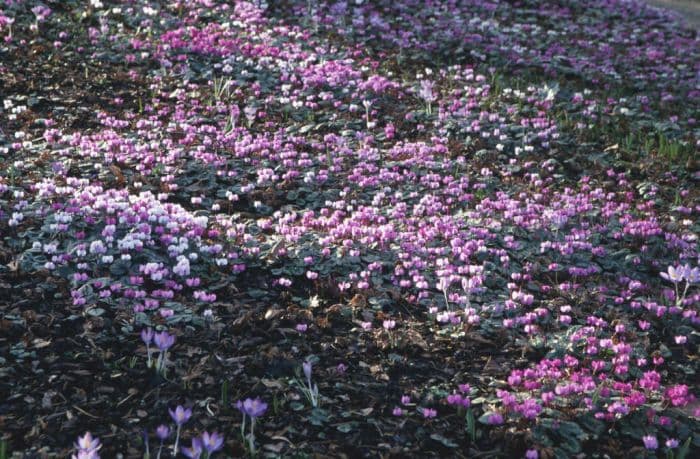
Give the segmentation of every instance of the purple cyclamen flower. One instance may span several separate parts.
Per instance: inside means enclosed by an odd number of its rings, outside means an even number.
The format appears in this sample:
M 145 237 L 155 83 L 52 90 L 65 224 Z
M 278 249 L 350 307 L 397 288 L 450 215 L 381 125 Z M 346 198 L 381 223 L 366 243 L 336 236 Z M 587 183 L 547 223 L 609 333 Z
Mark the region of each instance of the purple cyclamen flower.
M 169 412 L 173 420 L 179 427 L 188 421 L 192 415 L 192 410 L 183 407 L 179 405 L 175 410 L 169 409 Z
M 201 445 L 210 455 L 214 452 L 222 448 L 224 441 L 224 437 L 218 433 L 213 431 L 212 435 L 205 431 L 201 437 Z
M 199 459 L 201 455 L 202 451 L 202 446 L 200 438 L 192 438 L 192 444 L 190 448 L 182 447 L 181 451 L 183 454 L 191 459 Z
M 171 335 L 164 331 L 164 332 L 154 334 L 154 342 L 158 349 L 163 352 L 172 347 L 175 341 L 175 336 Z
M 538 459 L 539 455 L 537 450 L 535 449 L 530 449 L 526 451 L 525 456 L 526 459 Z
M 437 412 L 435 409 L 427 408 L 423 408 L 422 411 L 423 416 L 427 419 L 434 418 L 437 416 Z
M 496 412 L 489 415 L 488 419 L 487 417 L 488 424 L 493 425 L 499 425 L 503 423 L 503 416 L 499 413 Z
M 398 417 L 403 415 L 403 411 L 402 408 L 401 408 L 397 406 L 396 408 L 395 406 L 392 412 L 393 415 Z
M 407 405 L 411 403 L 411 399 L 410 396 L 406 395 L 403 395 L 401 398 L 401 402 L 403 405 Z
M 658 441 L 656 437 L 652 435 L 647 435 L 642 437 L 643 442 L 646 449 L 651 450 L 656 450 L 658 447 Z
M 673 438 L 669 438 L 665 443 L 667 447 L 672 449 L 678 447 L 679 443 L 679 440 Z

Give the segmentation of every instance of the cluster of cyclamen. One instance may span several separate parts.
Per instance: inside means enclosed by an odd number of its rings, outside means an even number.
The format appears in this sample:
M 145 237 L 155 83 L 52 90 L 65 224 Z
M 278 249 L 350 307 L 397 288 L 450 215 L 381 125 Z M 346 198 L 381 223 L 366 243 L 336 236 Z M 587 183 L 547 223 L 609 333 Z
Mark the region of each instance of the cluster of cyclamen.
M 455 392 L 446 396 L 445 400 L 448 405 L 457 407 L 459 409 L 469 408 L 471 405 L 471 400 L 469 396 L 472 387 L 468 384 L 458 384 L 458 391 Z M 402 416 L 406 414 L 407 407 L 414 406 L 410 396 L 408 395 L 403 395 L 400 400 L 403 407 L 399 406 L 395 406 L 392 411 L 393 416 Z M 423 407 L 418 409 L 425 419 L 429 419 L 437 417 L 438 413 L 434 408 Z

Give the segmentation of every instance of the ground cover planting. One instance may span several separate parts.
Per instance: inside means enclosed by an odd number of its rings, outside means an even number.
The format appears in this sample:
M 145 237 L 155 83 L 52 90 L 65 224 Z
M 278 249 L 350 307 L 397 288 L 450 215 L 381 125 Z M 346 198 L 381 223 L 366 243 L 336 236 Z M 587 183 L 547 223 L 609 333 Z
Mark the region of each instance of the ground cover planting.
M 700 36 L 680 16 L 636 0 L 519 0 L 281 1 L 5 0 L 0 3 L 0 361 L 0 459 L 15 457 L 528 457 L 695 457 L 700 449 L 698 365 L 700 286 L 700 156 Z

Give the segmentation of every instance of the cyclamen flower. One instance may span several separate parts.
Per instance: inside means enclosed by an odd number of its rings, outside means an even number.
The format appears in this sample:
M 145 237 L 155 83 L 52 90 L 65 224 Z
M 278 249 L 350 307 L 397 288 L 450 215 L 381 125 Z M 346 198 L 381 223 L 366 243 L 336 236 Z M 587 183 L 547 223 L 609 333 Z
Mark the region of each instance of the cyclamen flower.
M 498 425 L 502 424 L 504 420 L 502 415 L 499 413 L 491 413 L 487 419 L 488 424 L 493 425 Z
M 434 418 L 437 416 L 437 412 L 435 409 L 427 408 L 423 408 L 422 411 L 423 416 L 427 419 Z
M 539 455 L 537 450 L 533 449 L 530 449 L 526 451 L 525 458 L 528 459 L 538 459 Z

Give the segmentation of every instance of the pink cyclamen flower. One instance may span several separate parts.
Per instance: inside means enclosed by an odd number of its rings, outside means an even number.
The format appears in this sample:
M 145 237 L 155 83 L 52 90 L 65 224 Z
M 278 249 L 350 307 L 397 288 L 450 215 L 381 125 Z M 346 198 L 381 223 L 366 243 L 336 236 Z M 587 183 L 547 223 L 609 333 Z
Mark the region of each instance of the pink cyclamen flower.
M 487 419 L 488 424 L 493 425 L 498 425 L 502 424 L 504 420 L 502 415 L 501 414 L 496 412 L 489 415 Z
M 422 411 L 423 416 L 427 419 L 434 418 L 437 416 L 437 412 L 435 409 L 427 408 L 423 408 Z
M 384 320 L 383 323 L 383 328 L 387 330 L 391 330 L 391 329 L 395 328 L 396 324 L 397 323 L 393 320 Z

